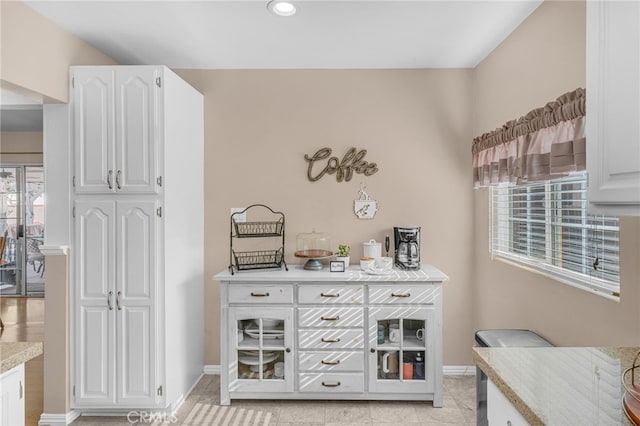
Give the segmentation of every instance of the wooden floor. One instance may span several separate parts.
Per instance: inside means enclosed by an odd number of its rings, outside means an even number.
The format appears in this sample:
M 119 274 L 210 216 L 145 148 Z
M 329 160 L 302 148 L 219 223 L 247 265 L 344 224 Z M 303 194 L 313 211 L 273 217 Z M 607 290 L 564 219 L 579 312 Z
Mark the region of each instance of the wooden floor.
M 0 341 L 6 342 L 29 341 L 44 341 L 44 298 L 39 298 L 0 297 L 0 315 L 5 327 L 0 332 Z M 43 410 L 43 354 L 25 364 L 25 408 L 26 426 L 32 426 L 37 425 Z

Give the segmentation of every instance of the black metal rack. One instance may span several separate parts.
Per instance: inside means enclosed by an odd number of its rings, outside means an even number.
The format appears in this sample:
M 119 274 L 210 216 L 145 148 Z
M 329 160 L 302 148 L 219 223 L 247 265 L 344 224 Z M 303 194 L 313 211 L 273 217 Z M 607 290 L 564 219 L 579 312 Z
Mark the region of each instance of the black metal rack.
M 266 205 L 260 204 L 254 204 L 241 211 L 231 214 L 230 221 L 230 256 L 229 269 L 232 275 L 237 271 L 263 269 L 280 269 L 283 265 L 288 272 L 288 268 L 284 259 L 285 230 L 285 215 L 281 212 L 276 212 Z M 275 250 L 234 251 L 233 244 L 235 238 L 243 239 L 248 238 L 266 238 L 269 237 L 281 237 L 281 246 Z M 236 220 L 238 216 L 245 214 L 249 217 L 248 212 L 256 208 L 262 208 L 268 210 L 273 217 L 273 220 L 264 220 L 240 222 Z

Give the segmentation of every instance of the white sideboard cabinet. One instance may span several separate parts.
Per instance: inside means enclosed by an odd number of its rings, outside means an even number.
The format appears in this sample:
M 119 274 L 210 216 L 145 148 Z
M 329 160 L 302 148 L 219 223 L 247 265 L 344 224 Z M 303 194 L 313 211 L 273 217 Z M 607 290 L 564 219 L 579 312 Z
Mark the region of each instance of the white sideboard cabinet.
M 301 266 L 292 266 L 289 271 L 272 271 L 230 274 L 227 270 L 213 277 L 221 285 L 221 404 L 230 404 L 232 399 L 312 399 L 431 400 L 436 408 L 443 405 L 442 373 L 442 285 L 448 277 L 431 265 L 423 265 L 420 271 L 396 271 L 386 276 L 372 276 L 353 268 L 343 273 L 304 270 Z
M 640 3 L 636 1 L 612 1 L 599 0 L 587 2 L 587 71 L 586 75 L 587 91 L 586 120 L 587 168 L 589 175 L 588 197 L 590 213 L 626 216 L 640 216 Z
M 125 413 L 132 410 L 174 411 L 202 375 L 203 361 L 203 100 L 202 95 L 166 67 L 158 66 L 71 67 L 71 126 L 73 133 L 74 174 L 70 188 L 74 224 L 72 314 L 72 407 L 82 413 Z

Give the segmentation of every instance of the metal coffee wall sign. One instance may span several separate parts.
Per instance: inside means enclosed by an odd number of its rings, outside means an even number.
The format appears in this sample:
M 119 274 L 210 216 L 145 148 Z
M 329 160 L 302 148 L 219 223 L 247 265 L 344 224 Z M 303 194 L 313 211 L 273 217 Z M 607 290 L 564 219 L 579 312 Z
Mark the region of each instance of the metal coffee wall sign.
M 369 177 L 378 171 L 378 167 L 376 163 L 365 161 L 364 158 L 367 154 L 367 150 L 358 150 L 352 146 L 344 155 L 341 159 L 335 156 L 331 156 L 332 152 L 332 148 L 323 148 L 319 150 L 311 156 L 305 154 L 304 158 L 308 163 L 307 176 L 310 181 L 314 182 L 319 180 L 326 174 L 330 175 L 335 173 L 337 182 L 348 181 L 352 179 L 354 173 L 363 174 Z

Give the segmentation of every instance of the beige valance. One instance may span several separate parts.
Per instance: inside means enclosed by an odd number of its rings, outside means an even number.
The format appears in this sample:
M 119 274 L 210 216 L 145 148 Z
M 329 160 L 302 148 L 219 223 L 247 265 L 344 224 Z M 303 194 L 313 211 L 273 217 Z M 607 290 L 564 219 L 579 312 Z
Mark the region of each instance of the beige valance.
M 474 186 L 479 187 L 501 182 L 522 183 L 549 179 L 564 176 L 572 172 L 586 169 L 586 158 L 584 128 L 586 91 L 580 87 L 559 97 L 543 107 L 534 110 L 516 120 L 509 121 L 500 128 L 475 138 L 472 145 Z

